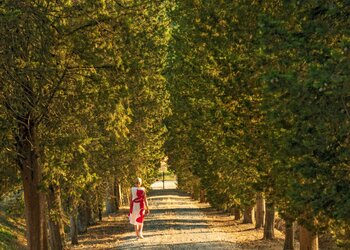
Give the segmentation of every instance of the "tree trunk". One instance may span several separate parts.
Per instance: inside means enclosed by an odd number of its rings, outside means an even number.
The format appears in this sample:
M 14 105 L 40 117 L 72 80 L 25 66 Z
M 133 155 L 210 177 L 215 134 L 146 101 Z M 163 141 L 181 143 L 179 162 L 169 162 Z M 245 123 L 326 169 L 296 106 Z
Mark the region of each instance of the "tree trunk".
M 125 200 L 125 203 L 129 206 L 130 206 L 129 201 L 130 203 L 130 197 L 131 199 L 130 195 L 131 195 L 130 191 L 126 192 L 125 193 L 125 198 L 124 196 Z
M 262 195 L 262 193 L 258 193 L 257 195 L 256 204 L 257 202 L 256 209 L 256 227 L 254 228 L 258 229 L 262 228 L 264 226 L 265 208 L 265 203 L 264 199 Z
M 44 204 L 43 205 L 43 216 L 44 218 L 42 220 L 44 225 L 43 228 L 43 245 L 44 249 L 49 249 L 49 239 L 48 231 L 47 208 L 47 203 L 45 194 L 42 193 L 41 195 L 43 196 L 42 200 Z
M 200 191 L 200 203 L 204 203 L 206 201 L 205 198 L 205 191 L 206 190 L 202 189 Z
M 93 210 L 91 206 L 91 202 L 89 197 L 86 201 L 86 210 L 87 222 L 87 226 L 95 225 L 94 224 L 95 222 Z
M 285 223 L 286 223 L 285 236 L 284 246 L 283 250 L 293 250 L 295 249 L 294 238 L 295 238 L 294 223 L 292 220 L 286 220 Z
M 302 226 L 300 226 L 300 250 L 318 250 L 318 238 L 316 233 L 310 231 Z
M 106 213 L 109 214 L 115 213 L 115 208 L 111 199 L 110 198 L 109 196 L 106 201 Z
M 84 201 L 83 204 L 79 205 L 78 210 L 77 222 L 78 232 L 80 234 L 85 233 L 87 232 L 88 222 L 88 218 L 86 204 Z
M 21 174 L 24 191 L 25 213 L 27 229 L 27 235 L 28 249 L 33 250 L 46 250 L 48 246 L 45 210 L 45 195 L 38 189 L 42 179 L 42 167 L 39 163 L 38 158 L 38 152 L 35 123 L 28 118 L 25 124 L 19 123 L 19 133 L 16 139 L 16 143 L 18 155 L 18 164 L 21 170 Z
M 123 198 L 124 196 L 123 197 L 122 186 L 120 182 L 118 184 L 118 197 L 117 197 L 118 199 L 119 207 L 123 206 L 125 203 Z
M 102 205 L 100 202 L 98 205 L 98 216 L 100 223 L 102 220 Z
M 48 224 L 49 228 L 50 236 L 50 243 L 51 249 L 57 250 L 61 250 L 64 249 L 64 229 L 62 221 L 62 207 L 61 203 L 60 190 L 59 186 L 58 186 L 51 184 L 49 188 L 47 198 L 48 202 L 49 220 Z
M 243 224 L 246 224 L 253 223 L 253 206 L 249 207 L 248 207 L 244 210 L 243 219 Z
M 115 210 L 118 211 L 121 205 L 121 186 L 117 178 L 115 178 L 114 183 L 114 189 L 113 187 L 114 194 Z
M 72 213 L 70 217 L 70 229 L 71 241 L 72 245 L 78 245 L 78 232 L 77 221 L 77 217 L 76 212 L 72 212 Z
M 111 182 L 110 181 L 107 188 L 109 189 L 107 190 L 108 196 L 106 202 L 106 212 L 107 214 L 111 214 L 116 212 L 116 201 L 114 193 L 115 186 L 113 182 L 111 186 Z
M 240 220 L 241 218 L 241 213 L 239 209 L 238 208 L 234 208 L 234 220 Z
M 267 240 L 271 240 L 275 238 L 274 232 L 275 218 L 275 211 L 274 204 L 268 203 L 266 205 L 266 213 L 264 229 L 264 234 L 263 239 Z

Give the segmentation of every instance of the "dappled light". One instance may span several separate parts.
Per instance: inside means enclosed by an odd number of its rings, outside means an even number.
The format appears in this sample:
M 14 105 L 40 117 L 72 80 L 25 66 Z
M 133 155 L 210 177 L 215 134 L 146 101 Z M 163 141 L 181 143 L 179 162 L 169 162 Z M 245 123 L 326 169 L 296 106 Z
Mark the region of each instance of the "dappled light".
M 52 1 L 0 0 L 0 249 L 25 248 L 30 250 L 99 249 L 128 249 L 133 247 L 147 249 L 279 249 L 289 250 L 350 249 L 350 9 L 350 0 L 253 0 L 74 0 Z
M 278 233 L 278 240 L 274 242 L 269 242 L 261 241 L 261 230 L 256 230 L 253 225 L 245 225 L 233 220 L 233 217 L 219 211 L 214 210 L 206 203 L 200 203 L 190 198 L 189 195 L 178 190 L 169 188 L 164 190 L 160 189 L 152 190 L 149 195 L 149 202 L 151 210 L 150 216 L 146 216 L 144 230 L 144 239 L 136 239 L 132 226 L 126 220 L 126 210 L 121 210 L 115 215 L 108 217 L 99 225 L 89 228 L 87 234 L 80 237 L 79 240 L 80 244 L 70 249 L 87 249 L 91 248 L 98 249 L 190 249 L 253 249 L 258 246 L 260 249 L 273 249 L 277 250 L 281 248 L 283 241 L 283 235 Z M 114 232 L 119 232 L 123 233 L 116 236 Z

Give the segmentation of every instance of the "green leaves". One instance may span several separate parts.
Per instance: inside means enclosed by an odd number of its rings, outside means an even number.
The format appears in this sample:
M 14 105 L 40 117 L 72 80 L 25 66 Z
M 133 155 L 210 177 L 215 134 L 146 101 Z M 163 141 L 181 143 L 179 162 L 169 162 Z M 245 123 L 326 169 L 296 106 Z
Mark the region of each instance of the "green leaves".
M 147 186 L 155 177 L 160 160 L 164 158 L 163 146 L 167 132 L 163 122 L 170 112 L 168 91 L 165 87 L 166 80 L 162 74 L 166 64 L 168 42 L 170 38 L 170 22 L 166 10 L 171 7 L 170 1 L 154 2 L 128 1 L 119 5 L 115 2 L 105 1 L 75 1 L 28 3 L 17 1 L 4 1 L 0 5 L 2 15 L 0 32 L 2 39 L 0 45 L 1 56 L 0 69 L 0 138 L 4 139 L 0 149 L 0 160 L 6 168 L 1 170 L 10 179 L 17 174 L 12 168 L 14 164 L 13 159 L 17 157 L 15 140 L 18 132 L 18 123 L 25 124 L 33 119 L 39 140 L 37 153 L 43 168 L 43 185 L 47 188 L 52 182 L 61 188 L 64 201 L 73 209 L 80 204 L 83 194 L 89 193 L 88 197 L 97 197 L 100 203 L 105 193 L 106 183 L 110 182 L 111 177 L 118 179 L 126 191 L 136 175 L 141 176 Z M 11 153 L 5 152 L 11 148 Z
M 326 190 L 340 188 L 337 183 L 344 183 L 335 170 L 349 163 L 345 150 L 349 141 L 348 95 L 349 91 L 346 78 L 350 72 L 348 66 L 348 33 L 346 29 L 349 21 L 343 18 L 348 9 L 341 0 L 330 3 L 313 1 L 300 3 L 280 1 L 247 3 L 243 1 L 234 2 L 218 1 L 195 2 L 181 1 L 171 13 L 174 22 L 173 37 L 170 47 L 171 66 L 166 73 L 172 104 L 172 115 L 167 121 L 170 136 L 167 151 L 171 163 L 178 175 L 180 186 L 191 192 L 201 187 L 206 189 L 209 201 L 215 206 L 226 207 L 251 203 L 255 192 L 264 192 L 265 197 L 275 202 L 281 213 L 287 216 L 303 219 L 303 223 L 312 224 L 315 217 L 324 216 L 317 227 L 323 230 L 334 217 L 333 212 L 349 209 L 343 203 L 338 203 L 342 198 L 329 199 L 338 196 Z M 341 188 L 342 192 L 347 193 L 347 188 Z M 311 220 L 304 219 L 306 213 Z M 339 221 L 348 219 L 338 217 Z M 326 209 L 328 203 L 331 209 Z
M 338 111 L 342 109 L 340 90 L 345 83 L 340 76 L 345 71 L 339 70 L 345 66 L 339 46 L 340 44 L 338 38 L 346 34 L 345 27 L 346 25 L 341 17 L 335 18 L 332 13 L 346 11 L 343 7 L 333 4 L 313 2 L 309 4 L 302 4 L 302 8 L 292 7 L 286 12 L 282 7 L 280 14 L 276 14 L 271 11 L 266 12 L 267 19 L 273 19 L 274 25 L 264 35 L 272 41 L 269 45 L 271 54 L 268 60 L 271 68 L 266 71 L 265 75 L 271 75 L 265 83 L 264 104 L 272 129 L 281 131 L 274 144 L 279 154 L 275 155 L 282 158 L 293 170 L 293 179 L 289 175 L 288 180 L 292 185 L 286 189 L 281 201 L 289 202 L 287 207 L 279 205 L 283 209 L 292 213 L 304 223 L 310 226 L 318 227 L 318 230 L 324 230 L 332 220 L 334 211 L 347 209 L 334 194 L 329 197 L 329 188 L 333 189 L 337 184 L 343 182 L 338 178 L 334 177 L 336 165 L 347 162 L 339 150 L 344 142 L 343 128 L 347 127 L 348 119 L 345 114 Z M 313 219 L 304 219 L 303 214 L 317 218 L 322 217 L 317 225 L 313 225 Z M 280 40 L 279 31 L 285 34 L 284 38 Z M 281 53 L 277 48 L 284 48 L 288 51 Z M 272 99 L 271 95 L 283 97 L 279 99 Z M 284 173 L 284 166 L 277 166 Z M 338 27 L 337 32 L 330 27 Z M 277 33 L 273 32 L 278 29 Z
M 343 1 L 324 2 L 314 1 L 303 2 L 285 1 L 210 1 L 121 1 L 117 2 L 101 1 L 46 3 L 24 3 L 20 1 L 4 1 L 1 5 L 1 32 L 0 95 L 1 161 L 11 166 L 9 155 L 14 156 L 17 125 L 28 122 L 23 117 L 37 121 L 40 141 L 40 159 L 45 167 L 45 180 L 60 183 L 67 194 L 90 187 L 93 192 L 100 192 L 104 183 L 114 176 L 127 187 L 135 175 L 141 175 L 148 184 L 154 178 L 161 159 L 168 155 L 170 165 L 177 173 L 179 186 L 194 194 L 201 189 L 206 189 L 209 201 L 215 206 L 223 208 L 251 206 L 258 192 L 264 192 L 264 196 L 275 203 L 282 214 L 312 225 L 314 217 L 323 216 L 318 229 L 324 229 L 328 224 L 349 222 L 344 211 L 349 208 L 344 199 L 348 192 L 350 86 L 347 81 L 349 77 L 349 31 L 348 8 Z M 311 220 L 304 219 L 306 213 Z

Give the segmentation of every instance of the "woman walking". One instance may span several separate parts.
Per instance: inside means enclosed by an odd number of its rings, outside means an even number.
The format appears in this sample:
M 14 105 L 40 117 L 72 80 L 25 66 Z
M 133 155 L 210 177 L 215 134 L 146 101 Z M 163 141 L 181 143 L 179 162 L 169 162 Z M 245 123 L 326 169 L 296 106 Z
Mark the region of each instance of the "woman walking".
M 144 238 L 142 233 L 143 227 L 144 216 L 149 213 L 148 203 L 146 194 L 145 190 L 142 186 L 142 182 L 141 178 L 136 178 L 136 180 L 135 187 L 131 187 L 130 204 L 130 210 L 129 217 L 130 223 L 134 225 L 135 231 L 138 240 L 140 238 L 142 239 Z

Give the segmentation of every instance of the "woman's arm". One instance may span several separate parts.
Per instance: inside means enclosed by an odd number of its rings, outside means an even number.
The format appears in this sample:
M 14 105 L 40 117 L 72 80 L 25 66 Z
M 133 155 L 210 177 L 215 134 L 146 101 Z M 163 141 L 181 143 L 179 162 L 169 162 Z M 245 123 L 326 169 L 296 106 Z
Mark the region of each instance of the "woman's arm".
M 130 188 L 129 200 L 129 204 L 131 207 L 132 201 L 132 191 Z
M 145 195 L 145 202 L 146 210 L 149 211 L 149 209 L 147 197 L 146 192 Z

